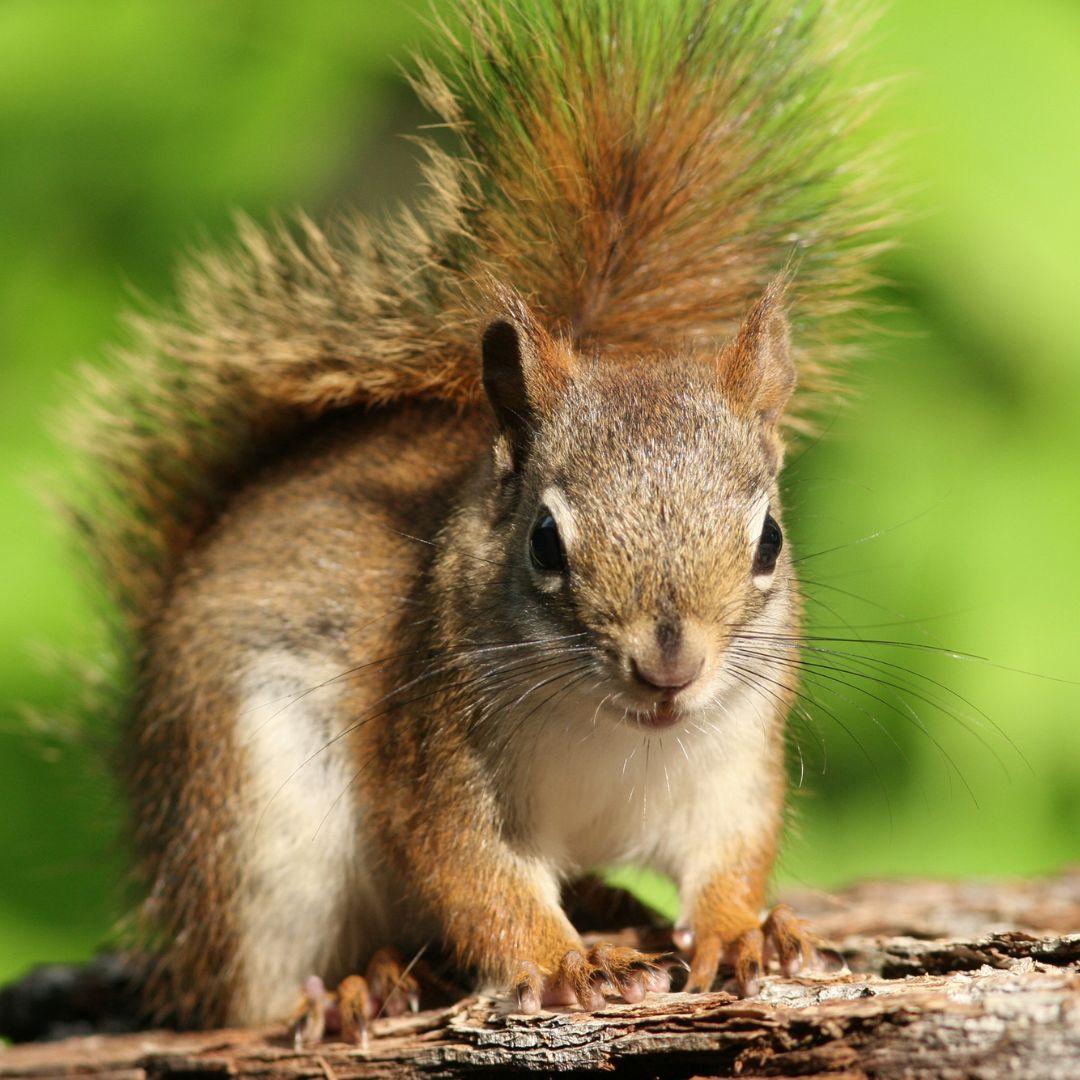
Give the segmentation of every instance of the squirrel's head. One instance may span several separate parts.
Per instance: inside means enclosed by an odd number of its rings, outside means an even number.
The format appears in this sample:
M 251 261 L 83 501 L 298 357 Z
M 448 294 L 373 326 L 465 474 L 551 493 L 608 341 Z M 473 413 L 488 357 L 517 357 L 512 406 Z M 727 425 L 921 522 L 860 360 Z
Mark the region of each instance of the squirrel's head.
M 718 702 L 741 681 L 731 642 L 739 635 L 790 630 L 795 610 L 793 582 L 780 524 L 777 479 L 783 448 L 777 426 L 795 383 L 780 288 L 772 288 L 749 313 L 733 341 L 710 356 L 697 351 L 650 357 L 580 353 L 545 331 L 522 303 L 511 298 L 483 337 L 483 380 L 500 429 L 494 447 L 495 484 L 485 510 L 483 558 L 498 564 L 500 619 L 511 640 L 549 642 L 581 685 L 619 715 L 650 727 L 666 726 Z

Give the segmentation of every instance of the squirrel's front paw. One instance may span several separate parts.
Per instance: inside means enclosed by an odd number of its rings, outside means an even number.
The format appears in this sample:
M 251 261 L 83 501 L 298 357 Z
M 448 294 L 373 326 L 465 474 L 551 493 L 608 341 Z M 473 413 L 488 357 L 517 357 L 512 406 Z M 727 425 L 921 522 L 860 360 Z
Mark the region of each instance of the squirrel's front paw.
M 760 990 L 760 980 L 770 961 L 775 958 L 782 973 L 789 976 L 801 973 L 838 971 L 845 965 L 841 956 L 814 936 L 800 919 L 786 905 L 777 905 L 759 927 L 749 928 L 730 940 L 725 940 L 719 935 L 685 935 L 679 947 L 693 946 L 692 968 L 685 988 L 689 992 L 706 992 L 712 989 L 722 960 L 733 968 L 733 988 L 740 997 L 755 996 Z
M 528 1014 L 538 1013 L 544 1006 L 576 1004 L 589 1012 L 602 1009 L 608 999 L 633 1003 L 641 1001 L 648 992 L 667 992 L 671 984 L 669 969 L 683 963 L 672 954 L 643 953 L 631 948 L 600 944 L 584 953 L 576 949 L 565 952 L 554 971 L 544 972 L 536 963 L 524 962 L 511 988 L 520 1012 Z

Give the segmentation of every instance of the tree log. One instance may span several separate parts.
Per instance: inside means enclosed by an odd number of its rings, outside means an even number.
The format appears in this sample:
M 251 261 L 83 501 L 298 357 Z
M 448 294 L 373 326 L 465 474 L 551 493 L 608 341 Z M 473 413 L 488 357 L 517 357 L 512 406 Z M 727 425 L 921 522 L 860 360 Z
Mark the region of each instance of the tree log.
M 766 977 L 758 997 L 741 1001 L 726 993 L 651 995 L 643 1005 L 613 1005 L 597 1014 L 552 1009 L 532 1018 L 511 1014 L 504 1002 L 471 996 L 443 1009 L 375 1022 L 367 1049 L 332 1043 L 297 1052 L 285 1028 L 194 1033 L 147 1032 L 133 1035 L 89 1037 L 0 1049 L 0 1077 L 78 1076 L 132 1080 L 145 1078 L 240 1077 L 390 1078 L 447 1076 L 467 1071 L 499 1076 L 530 1073 L 623 1071 L 631 1075 L 692 1077 L 825 1076 L 836 1078 L 879 1077 L 1080 1078 L 1080 870 L 1049 879 L 1002 882 L 868 882 L 833 896 L 804 892 L 785 898 L 844 954 L 851 971 L 819 977 Z

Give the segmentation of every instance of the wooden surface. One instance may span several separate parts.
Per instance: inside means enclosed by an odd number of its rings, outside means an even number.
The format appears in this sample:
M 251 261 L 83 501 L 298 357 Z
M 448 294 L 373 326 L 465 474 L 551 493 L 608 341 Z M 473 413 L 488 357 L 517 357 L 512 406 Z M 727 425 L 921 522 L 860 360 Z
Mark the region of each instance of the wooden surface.
M 78 1039 L 0 1049 L 0 1077 L 75 1075 L 118 1078 L 242 1076 L 331 1078 L 444 1076 L 466 1071 L 491 1075 L 610 1070 L 641 1076 L 726 1076 L 937 1077 L 1080 1078 L 1080 875 L 1079 871 L 1040 881 L 984 883 L 870 882 L 832 897 L 807 893 L 787 896 L 844 954 L 853 972 L 818 978 L 768 977 L 758 998 L 739 1001 L 726 994 L 653 996 L 639 1006 L 613 1006 L 592 1016 L 571 1010 L 546 1012 L 533 1019 L 510 1014 L 498 1001 L 473 997 L 442 1010 L 377 1022 L 367 1051 L 332 1043 L 298 1054 L 284 1029 L 177 1034 L 159 1032 Z

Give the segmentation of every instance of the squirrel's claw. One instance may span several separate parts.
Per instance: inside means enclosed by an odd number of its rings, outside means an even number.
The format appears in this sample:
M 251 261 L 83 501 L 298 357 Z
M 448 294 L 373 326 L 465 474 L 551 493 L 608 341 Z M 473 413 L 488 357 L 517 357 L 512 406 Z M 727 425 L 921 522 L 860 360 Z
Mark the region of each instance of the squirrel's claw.
M 694 948 L 690 977 L 686 986 L 687 992 L 706 992 L 711 990 L 722 961 L 733 969 L 733 978 L 724 986 L 741 997 L 752 997 L 760 992 L 762 977 L 774 959 L 784 976 L 841 971 L 846 966 L 842 956 L 811 933 L 788 906 L 777 905 L 760 925 L 744 931 L 728 942 L 715 935 L 693 935 L 685 929 L 680 930 L 680 944 L 692 942 Z
M 333 995 L 327 991 L 322 979 L 315 974 L 305 980 L 300 1001 L 291 1017 L 294 1045 L 297 1050 L 321 1042 L 327 1031 L 329 1019 L 336 1019 L 336 1004 Z
M 343 1041 L 366 1047 L 368 1040 L 368 1027 L 373 1014 L 372 999 L 367 982 L 364 977 L 357 975 L 349 976 L 342 981 L 335 992 L 327 991 L 320 976 L 312 975 L 305 981 L 301 1001 L 292 1017 L 294 1046 L 298 1050 L 318 1044 L 329 1036 L 338 1036 Z
M 773 956 L 777 959 L 782 973 L 788 976 L 813 973 L 836 973 L 846 968 L 846 963 L 841 954 L 812 933 L 788 905 L 776 905 L 769 914 L 762 926 L 765 937 L 764 958 L 766 964 Z
M 420 1000 L 418 982 L 410 973 L 402 955 L 394 948 L 384 948 L 375 953 L 368 965 L 366 977 L 374 1003 L 374 1015 L 393 1017 L 402 1015 L 407 1011 L 418 1012 Z
M 617 996 L 628 1002 L 636 1002 L 642 1000 L 647 992 L 668 992 L 671 986 L 670 968 L 687 966 L 682 959 L 671 953 L 643 953 L 631 948 L 600 944 L 590 950 L 589 958 L 603 973 Z
M 409 973 L 397 951 L 389 948 L 377 951 L 369 963 L 365 975 L 351 975 L 342 980 L 335 992 L 328 992 L 320 976 L 312 975 L 305 981 L 300 1002 L 291 1019 L 294 1041 L 297 1049 L 317 1044 L 329 1036 L 339 1036 L 343 1041 L 367 1047 L 371 1022 L 379 1016 L 398 1016 L 407 1011 L 418 1012 L 420 1003 L 419 984 Z
M 540 1012 L 543 1004 L 544 977 L 537 965 L 530 961 L 522 962 L 521 967 L 512 984 L 511 993 L 516 1002 L 518 1012 L 528 1015 L 533 1015 Z
M 521 1013 L 534 1014 L 546 1006 L 575 1005 L 589 1012 L 604 1008 L 609 999 L 634 1004 L 643 1000 L 648 992 L 668 992 L 671 984 L 669 968 L 686 964 L 673 954 L 643 953 L 631 948 L 601 944 L 584 953 L 575 949 L 565 953 L 554 970 L 545 976 L 534 962 L 523 963 L 510 989 Z
M 339 1032 L 342 1040 L 366 1048 L 369 1036 L 369 1023 L 375 1013 L 374 1002 L 368 980 L 358 975 L 350 975 L 339 984 L 337 992 L 337 1000 L 339 1016 Z

